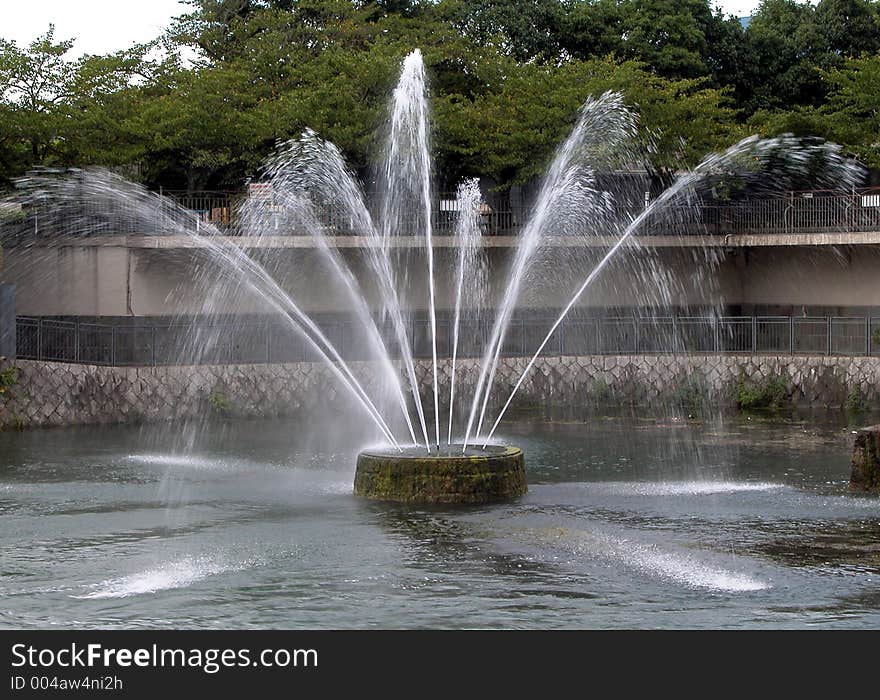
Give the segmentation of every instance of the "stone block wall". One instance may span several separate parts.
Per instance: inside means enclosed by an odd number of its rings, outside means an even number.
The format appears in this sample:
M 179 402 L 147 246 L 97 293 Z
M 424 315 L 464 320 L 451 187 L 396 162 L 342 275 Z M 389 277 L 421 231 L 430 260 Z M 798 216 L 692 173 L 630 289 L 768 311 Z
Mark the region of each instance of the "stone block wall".
M 518 396 L 531 403 L 568 405 L 586 397 L 654 403 L 669 400 L 687 384 L 697 384 L 704 388 L 709 399 L 720 404 L 733 403 L 738 383 L 749 382 L 759 385 L 776 376 L 785 383 L 790 401 L 798 406 L 837 407 L 844 406 L 851 395 L 857 395 L 866 407 L 880 408 L 880 357 L 733 355 L 664 355 L 561 356 L 539 359 L 519 390 Z M 526 358 L 506 358 L 500 365 L 494 384 L 495 400 L 505 400 L 527 363 Z M 478 369 L 471 360 L 464 369 L 469 381 L 476 382 Z M 430 364 L 421 364 L 419 368 L 423 386 L 430 381 Z M 448 378 L 447 372 L 441 372 L 441 381 Z
M 243 365 L 135 367 L 107 367 L 18 360 L 18 379 L 0 395 L 0 425 L 22 427 L 174 420 L 224 413 L 249 417 L 294 415 L 350 400 L 328 367 L 318 363 Z M 773 377 L 781 378 L 794 405 L 838 407 L 856 394 L 865 407 L 880 409 L 880 357 L 833 357 L 737 355 L 620 355 L 614 356 L 550 357 L 539 360 L 517 394 L 519 404 L 547 406 L 578 406 L 589 403 L 652 405 L 668 402 L 684 386 L 699 385 L 711 401 L 723 405 L 732 405 L 739 381 L 761 382 Z M 527 363 L 527 358 L 504 358 L 493 384 L 492 405 L 502 404 Z M 475 386 L 479 371 L 478 359 L 461 360 L 457 367 L 457 393 L 464 395 L 463 385 Z M 369 395 L 378 391 L 378 380 L 369 363 L 352 363 L 352 368 Z M 418 361 L 416 371 L 427 407 L 432 385 L 431 362 Z M 451 366 L 448 360 L 440 365 L 441 405 L 447 402 Z

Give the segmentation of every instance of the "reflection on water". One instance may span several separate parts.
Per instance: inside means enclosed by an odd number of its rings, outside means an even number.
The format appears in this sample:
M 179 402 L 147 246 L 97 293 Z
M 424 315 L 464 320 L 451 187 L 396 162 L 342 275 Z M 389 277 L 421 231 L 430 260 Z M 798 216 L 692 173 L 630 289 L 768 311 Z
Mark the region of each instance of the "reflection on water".
M 754 547 L 754 551 L 787 565 L 821 569 L 849 569 L 859 572 L 880 574 L 880 518 L 873 518 L 839 522 L 833 521 L 807 521 L 800 523 L 795 532 L 790 530 L 777 533 L 777 538 L 758 543 Z
M 876 627 L 880 621 L 876 583 L 880 567 L 880 500 L 846 494 L 851 434 L 843 427 L 796 421 L 779 424 L 744 420 L 717 427 L 620 419 L 558 422 L 525 421 L 506 424 L 504 438 L 526 450 L 530 492 L 517 502 L 482 507 L 412 508 L 356 500 L 350 493 L 356 447 L 278 422 L 226 422 L 186 440 L 155 428 L 104 427 L 0 434 L 0 596 L 0 624 L 5 626 L 198 627 L 794 627 L 817 626 Z

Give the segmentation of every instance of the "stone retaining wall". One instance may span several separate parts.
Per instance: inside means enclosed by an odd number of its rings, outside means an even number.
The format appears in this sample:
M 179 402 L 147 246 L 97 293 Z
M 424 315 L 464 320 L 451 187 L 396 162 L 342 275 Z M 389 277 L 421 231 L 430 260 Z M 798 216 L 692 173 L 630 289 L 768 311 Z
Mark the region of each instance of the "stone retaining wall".
M 256 417 L 290 415 L 316 410 L 316 405 L 332 406 L 348 396 L 326 367 L 317 363 L 120 368 L 19 360 L 18 380 L 0 396 L 0 425 L 23 427 L 184 419 L 218 413 Z M 880 408 L 880 357 L 828 357 L 741 355 L 639 355 L 623 356 L 548 357 L 538 361 L 517 395 L 519 403 L 531 405 L 582 406 L 588 404 L 633 404 L 649 406 L 675 403 L 695 392 L 720 405 L 733 405 L 742 382 L 760 385 L 777 376 L 792 404 L 835 407 L 856 402 L 867 408 Z M 528 361 L 524 358 L 504 358 L 494 383 L 493 405 L 503 401 Z M 372 395 L 378 388 L 371 364 L 354 362 L 353 371 L 362 378 L 367 392 Z M 462 360 L 456 369 L 461 380 L 474 386 L 478 372 L 477 360 Z M 417 373 L 423 397 L 431 392 L 432 374 L 429 362 L 418 362 Z M 441 396 L 448 396 L 449 362 L 444 360 L 440 368 Z

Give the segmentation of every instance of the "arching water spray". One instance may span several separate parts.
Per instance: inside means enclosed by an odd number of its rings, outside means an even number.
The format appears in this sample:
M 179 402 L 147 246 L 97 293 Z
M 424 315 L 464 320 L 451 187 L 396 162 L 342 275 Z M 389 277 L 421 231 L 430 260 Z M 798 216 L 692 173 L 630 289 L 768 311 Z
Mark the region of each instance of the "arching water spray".
M 466 450 L 479 411 L 476 434 L 480 432 L 508 325 L 519 296 L 524 277 L 558 208 L 573 211 L 579 206 L 586 212 L 592 211 L 591 199 L 597 194 L 592 183 L 596 168 L 614 158 L 635 137 L 636 119 L 634 113 L 625 107 L 621 94 L 608 92 L 596 99 L 589 99 L 582 107 L 576 125 L 557 153 L 541 189 L 533 212 L 522 234 L 510 275 L 483 359 L 468 418 L 463 446 Z
M 440 426 L 436 322 L 431 180 L 431 164 L 429 140 L 428 108 L 425 69 L 421 53 L 417 48 L 406 57 L 392 100 L 391 125 L 387 150 L 382 172 L 384 179 L 382 229 L 385 243 L 394 235 L 414 235 L 420 226 L 424 234 L 427 268 L 427 287 L 432 353 L 432 382 L 435 428 L 434 445 L 439 450 L 440 444 Z M 415 222 L 407 219 L 407 210 L 418 212 Z M 416 231 L 406 229 L 416 224 Z
M 448 418 L 447 445 L 452 445 L 453 422 L 455 403 L 456 365 L 459 343 L 462 297 L 466 287 L 470 284 L 472 294 L 478 291 L 473 288 L 481 286 L 479 281 L 475 279 L 478 266 L 478 258 L 481 251 L 480 222 L 480 211 L 481 195 L 478 182 L 474 180 L 468 180 L 459 186 L 456 199 L 456 207 L 458 214 L 455 231 L 455 242 L 458 253 L 458 257 L 453 326 L 453 339 L 450 378 L 450 392 Z
M 413 425 L 398 374 L 392 363 L 390 355 L 367 305 L 366 298 L 357 280 L 341 257 L 337 249 L 328 243 L 324 228 L 318 220 L 314 202 L 308 195 L 310 182 L 302 177 L 302 163 L 312 160 L 307 155 L 313 156 L 324 153 L 321 161 L 326 163 L 328 159 L 326 144 L 312 134 L 304 134 L 300 141 L 289 142 L 277 150 L 275 156 L 267 163 L 266 172 L 272 185 L 273 201 L 276 208 L 280 206 L 291 216 L 293 225 L 311 234 L 320 252 L 329 263 L 337 278 L 342 281 L 345 291 L 359 322 L 366 332 L 369 345 L 381 367 L 383 375 L 399 405 L 412 442 L 416 442 Z M 255 199 L 246 207 L 243 218 L 243 224 L 248 231 L 264 231 L 267 227 L 265 222 L 276 216 L 277 212 L 268 213 L 265 200 Z
M 810 167 L 819 158 L 825 171 L 821 179 L 831 178 L 829 183 L 838 187 L 859 180 L 860 169 L 839 155 L 837 149 L 829 144 L 817 145 L 804 145 L 789 137 L 763 139 L 753 136 L 742 140 L 725 151 L 707 156 L 691 171 L 681 176 L 627 225 L 615 243 L 592 270 L 559 315 L 522 372 L 483 443 L 484 449 L 491 439 L 524 380 L 554 333 L 574 306 L 631 237 L 653 216 L 662 211 L 678 198 L 710 175 L 727 173 L 736 176 L 736 171 L 744 168 L 763 171 L 771 158 L 784 158 L 787 171 L 796 173 Z M 776 185 L 784 187 L 786 179 L 780 177 Z
M 87 236 L 99 233 L 115 233 L 115 229 L 124 219 L 149 235 L 163 236 L 176 235 L 185 237 L 197 248 L 208 254 L 212 262 L 222 265 L 238 283 L 244 284 L 270 308 L 280 314 L 294 331 L 304 337 L 328 368 L 369 416 L 387 441 L 396 449 L 400 447 L 383 417 L 347 364 L 314 321 L 296 304 L 263 267 L 233 243 L 219 243 L 211 238 L 221 233 L 213 226 L 202 222 L 198 226 L 195 214 L 183 209 L 167 199 L 105 171 L 87 171 L 77 177 L 59 178 L 32 178 L 21 181 L 22 190 L 37 203 L 47 196 L 52 200 L 51 220 L 44 220 L 44 236 Z M 90 213 L 94 211 L 106 213 L 98 219 Z
M 425 448 L 429 450 L 429 438 L 416 375 L 412 349 L 403 317 L 403 305 L 396 287 L 389 246 L 389 233 L 387 225 L 377 228 L 366 205 L 362 189 L 346 165 L 342 155 L 334 144 L 321 140 L 313 131 L 306 131 L 299 139 L 285 143 L 278 153 L 285 163 L 285 181 L 290 188 L 307 193 L 316 208 L 329 202 L 336 208 L 337 217 L 347 223 L 352 233 L 364 238 L 367 259 L 376 280 L 383 317 L 390 319 L 400 359 L 407 377 Z M 392 213 L 383 210 L 383 217 Z

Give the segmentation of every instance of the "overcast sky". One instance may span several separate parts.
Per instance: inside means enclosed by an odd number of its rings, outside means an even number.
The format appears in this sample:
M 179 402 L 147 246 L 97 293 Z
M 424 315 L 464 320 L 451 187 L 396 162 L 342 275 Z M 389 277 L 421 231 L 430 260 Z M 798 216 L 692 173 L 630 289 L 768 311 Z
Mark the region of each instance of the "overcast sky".
M 86 53 L 101 54 L 123 49 L 135 43 L 148 41 L 161 33 L 172 17 L 187 12 L 190 7 L 179 0 L 0 0 L 0 37 L 18 42 L 19 46 L 24 46 L 46 30 L 50 22 L 56 26 L 56 39 L 76 38 L 76 42 L 70 55 L 74 57 Z M 727 13 L 742 16 L 748 15 L 758 4 L 758 0 L 720 0 L 717 4 Z

